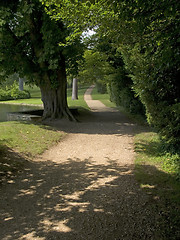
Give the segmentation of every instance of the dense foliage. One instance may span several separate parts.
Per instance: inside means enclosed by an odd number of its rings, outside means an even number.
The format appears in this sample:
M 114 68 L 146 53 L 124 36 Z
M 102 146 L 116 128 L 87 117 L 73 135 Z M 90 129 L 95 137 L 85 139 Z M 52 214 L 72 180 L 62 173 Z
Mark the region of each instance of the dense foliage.
M 30 98 L 30 94 L 29 91 L 26 90 L 22 91 L 19 90 L 19 86 L 16 81 L 12 84 L 13 85 L 2 87 L 4 88 L 0 88 L 0 101 L 10 100 L 19 99 L 26 99 Z
M 95 83 L 99 92 L 104 93 L 108 91 L 110 95 L 110 100 L 116 103 L 117 106 L 122 106 L 131 113 L 144 115 L 144 109 L 143 105 L 137 97 L 136 97 L 132 88 L 133 83 L 126 70 L 121 54 L 116 47 L 113 47 L 111 41 L 108 37 L 104 38 L 99 34 L 97 33 L 90 37 L 88 42 L 89 49 L 85 51 L 84 56 L 84 63 L 81 68 L 79 72 L 79 78 L 81 82 Z
M 180 3 L 175 0 L 170 1 L 166 0 L 160 1 L 143 1 L 139 0 L 125 1 L 118 1 L 98 1 L 96 5 L 96 14 L 98 11 L 101 17 L 95 21 L 98 26 L 98 32 L 104 37 L 111 40 L 111 44 L 121 53 L 124 65 L 127 73 L 133 83 L 131 87 L 137 96 L 138 96 L 145 107 L 148 121 L 152 125 L 162 134 L 168 142 L 177 146 L 180 142 L 180 91 L 178 81 L 180 77 L 179 71 L 180 61 L 179 40 L 180 42 L 179 30 L 180 16 L 179 18 Z
M 111 38 L 108 38 L 108 36 L 104 37 L 101 35 L 99 35 L 96 45 L 96 47 L 99 51 L 104 53 L 107 57 L 107 61 L 111 67 L 111 72 L 108 73 L 107 80 L 107 87 L 110 94 L 111 101 L 115 102 L 117 106 L 123 106 L 126 110 L 127 111 L 134 114 L 139 114 L 144 115 L 144 109 L 143 105 L 135 94 L 133 90 L 133 82 L 125 68 L 125 64 L 124 64 L 121 52 L 120 52 L 114 44 Z
M 105 93 L 107 90 L 106 85 L 107 81 L 107 77 L 112 71 L 112 69 L 110 65 L 107 61 L 107 59 L 106 55 L 101 52 L 88 49 L 88 50 L 85 51 L 84 56 L 84 63 L 83 63 L 79 72 L 79 76 L 78 76 L 81 82 L 88 83 L 86 82 L 92 83 L 96 83 L 98 90 L 101 93 Z
M 145 106 L 149 123 L 155 126 L 167 140 L 177 145 L 180 141 L 180 104 L 179 99 L 180 93 L 178 85 L 178 81 L 180 76 L 179 71 L 180 62 L 179 51 L 179 33 L 178 29 L 179 21 L 179 13 L 178 15 L 179 3 L 176 1 L 153 1 L 146 3 L 146 4 L 140 1 L 133 1 L 133 4 L 129 5 L 125 15 L 125 26 L 131 29 L 127 36 L 131 42 L 123 40 L 121 45 L 119 47 L 122 54 L 126 67 L 130 74 L 134 84 L 134 90 L 139 95 L 142 102 Z M 125 8 L 121 7 L 121 11 L 125 11 Z

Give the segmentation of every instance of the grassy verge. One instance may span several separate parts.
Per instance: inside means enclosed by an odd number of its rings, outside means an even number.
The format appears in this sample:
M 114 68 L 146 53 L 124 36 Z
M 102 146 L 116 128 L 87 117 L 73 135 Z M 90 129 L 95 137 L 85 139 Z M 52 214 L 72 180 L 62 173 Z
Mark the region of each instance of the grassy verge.
M 33 157 L 38 154 L 40 154 L 51 145 L 56 142 L 62 137 L 62 133 L 51 128 L 43 125 L 36 125 L 32 123 L 28 122 L 13 122 L 7 121 L 9 122 L 4 122 L 0 123 L 0 141 L 6 142 L 5 143 L 7 147 L 17 150 L 20 153 L 22 153 L 28 156 Z
M 42 105 L 42 103 L 41 99 L 31 98 L 29 99 L 22 99 L 14 100 L 4 101 L 1 103 L 14 104 L 28 104 L 26 105 L 30 104 L 37 105 Z
M 16 173 L 23 168 L 24 160 L 35 156 L 41 153 L 60 140 L 64 134 L 64 133 L 55 130 L 49 127 L 42 125 L 37 125 L 27 122 L 2 122 L 0 125 L 0 181 L 2 181 L 8 177 L 12 176 Z
M 176 152 L 172 152 L 165 150 L 164 145 L 159 137 L 157 133 L 151 132 L 147 132 L 135 135 L 135 150 L 136 154 L 135 167 L 135 174 L 138 181 L 141 187 L 152 197 L 152 201 L 158 212 L 160 217 L 157 223 L 161 231 L 162 239 L 173 239 L 175 240 L 180 238 L 179 225 L 180 227 L 180 155 Z
M 67 99 L 69 108 L 70 107 L 82 107 L 86 109 L 90 109 L 89 108 L 85 101 L 84 100 L 84 94 L 88 87 L 89 86 L 80 86 L 78 90 L 78 100 L 72 100 L 72 96 L 71 98 L 72 93 L 72 89 L 68 89 L 67 94 L 68 98 Z

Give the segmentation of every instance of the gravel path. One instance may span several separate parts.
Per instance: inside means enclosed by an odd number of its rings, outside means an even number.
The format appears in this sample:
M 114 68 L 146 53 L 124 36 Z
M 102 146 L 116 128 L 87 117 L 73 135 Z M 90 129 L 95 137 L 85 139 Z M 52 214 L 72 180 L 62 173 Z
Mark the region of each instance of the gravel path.
M 92 111 L 78 123 L 62 121 L 54 121 L 50 124 L 68 133 L 63 140 L 40 156 L 27 164 L 25 171 L 10 184 L 5 185 L 1 188 L 0 203 L 1 222 L 0 225 L 0 240 L 53 240 L 57 239 L 62 240 L 121 240 L 160 239 L 155 234 L 155 216 L 152 212 L 150 198 L 141 190 L 134 177 L 133 170 L 133 161 L 134 157 L 133 144 L 133 135 L 137 130 L 137 126 L 131 122 L 121 113 L 110 108 L 105 107 L 101 102 L 92 100 L 90 95 L 92 88 L 89 88 L 85 95 L 85 99 Z

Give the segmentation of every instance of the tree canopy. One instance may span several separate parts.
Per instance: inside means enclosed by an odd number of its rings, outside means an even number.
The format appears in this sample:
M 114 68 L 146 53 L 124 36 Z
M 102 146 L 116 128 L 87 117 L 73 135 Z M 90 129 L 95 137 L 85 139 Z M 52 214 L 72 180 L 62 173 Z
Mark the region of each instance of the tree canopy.
M 71 33 L 71 27 L 66 27 L 66 23 L 61 19 L 55 20 L 50 18 L 41 2 L 38 0 L 21 0 L 9 1 L 1 1 L 0 18 L 0 69 L 1 75 L 9 75 L 16 72 L 22 77 L 26 76 L 29 81 L 33 82 L 40 87 L 41 91 L 42 99 L 44 106 L 44 119 L 49 117 L 53 118 L 66 116 L 70 118 L 73 118 L 68 109 L 66 95 L 66 71 L 67 67 L 71 71 L 76 71 L 77 66 L 76 61 L 81 57 L 83 48 L 80 39 L 79 35 L 74 36 L 72 42 L 66 45 L 66 39 Z

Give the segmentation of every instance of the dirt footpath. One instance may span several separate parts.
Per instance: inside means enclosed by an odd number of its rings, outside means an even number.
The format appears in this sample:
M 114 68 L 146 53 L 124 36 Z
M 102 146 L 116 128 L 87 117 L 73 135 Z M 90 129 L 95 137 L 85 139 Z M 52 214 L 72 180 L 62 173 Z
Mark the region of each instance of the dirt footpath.
M 137 130 L 137 126 L 130 121 L 121 113 L 116 110 L 105 107 L 101 102 L 92 100 L 90 95 L 92 88 L 86 92 L 85 99 L 92 111 L 78 123 L 63 121 L 54 121 L 50 124 L 68 133 L 62 141 L 39 157 L 28 163 L 25 172 L 19 176 L 14 182 L 1 187 L 0 204 L 0 212 L 1 216 L 0 229 L 0 240 L 53 240 L 57 239 L 62 240 L 126 240 L 155 239 L 159 240 L 155 233 L 156 229 L 155 225 L 156 217 L 151 208 L 150 198 L 140 188 L 134 177 L 133 170 L 134 151 L 133 150 L 133 135 Z

